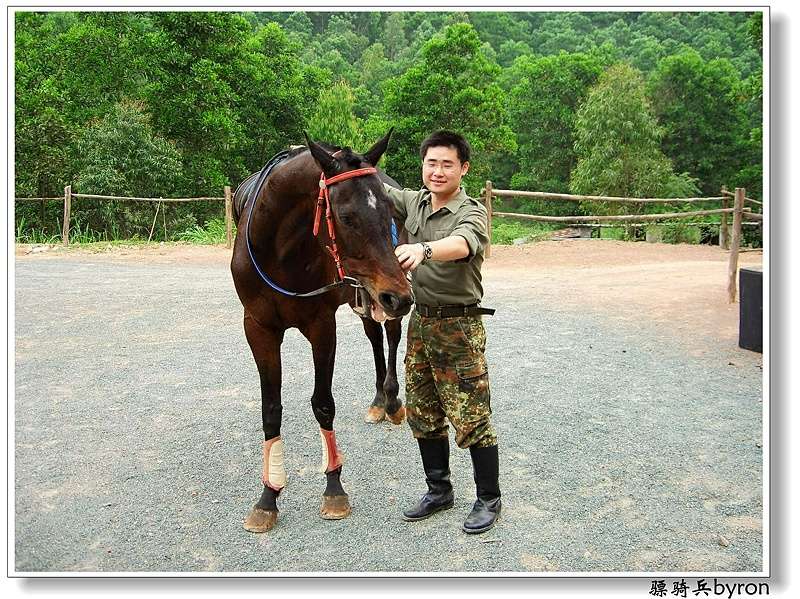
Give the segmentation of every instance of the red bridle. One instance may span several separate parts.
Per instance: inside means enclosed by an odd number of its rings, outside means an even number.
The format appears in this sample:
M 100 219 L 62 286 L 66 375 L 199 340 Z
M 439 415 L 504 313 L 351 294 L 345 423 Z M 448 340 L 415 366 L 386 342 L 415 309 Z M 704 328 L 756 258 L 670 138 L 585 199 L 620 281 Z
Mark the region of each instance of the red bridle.
M 319 183 L 320 189 L 316 209 L 313 228 L 314 236 L 318 236 L 321 222 L 323 202 L 325 206 L 328 233 L 332 244 L 326 248 L 333 258 L 335 262 L 340 279 L 344 279 L 345 275 L 336 243 L 334 223 L 328 187 L 334 184 L 349 179 L 377 173 L 377 169 L 373 167 L 351 170 L 326 179 L 324 172 L 321 175 Z

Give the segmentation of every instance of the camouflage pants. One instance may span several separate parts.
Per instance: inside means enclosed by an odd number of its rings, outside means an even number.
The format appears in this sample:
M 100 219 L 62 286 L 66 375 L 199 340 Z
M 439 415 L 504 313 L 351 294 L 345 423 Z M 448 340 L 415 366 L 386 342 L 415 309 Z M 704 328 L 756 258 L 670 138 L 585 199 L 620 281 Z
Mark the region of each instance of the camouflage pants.
M 405 359 L 407 419 L 415 438 L 439 438 L 448 436 L 447 419 L 456 430 L 456 442 L 459 447 L 486 447 L 498 444 L 496 433 L 491 423 L 490 393 L 486 360 L 484 355 L 486 340 L 485 330 L 480 316 L 445 318 L 426 318 L 412 311 L 407 333 L 408 345 Z

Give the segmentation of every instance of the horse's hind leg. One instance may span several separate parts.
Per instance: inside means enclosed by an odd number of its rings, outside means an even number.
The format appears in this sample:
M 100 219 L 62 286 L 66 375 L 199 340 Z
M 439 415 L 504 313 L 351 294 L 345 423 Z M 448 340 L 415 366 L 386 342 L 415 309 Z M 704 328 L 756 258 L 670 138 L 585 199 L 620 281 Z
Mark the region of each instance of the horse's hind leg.
M 315 384 L 311 402 L 313 412 L 319 424 L 323 453 L 323 466 L 326 477 L 326 486 L 320 511 L 321 516 L 325 519 L 341 519 L 350 515 L 351 509 L 348 496 L 341 485 L 342 459 L 336 443 L 333 425 L 335 414 L 335 405 L 331 390 L 334 366 L 336 343 L 336 331 L 335 318 L 332 313 L 329 317 L 319 317 L 310 327 L 301 330 L 311 343 L 315 372 Z
M 389 351 L 388 360 L 388 368 L 383 385 L 383 389 L 386 397 L 386 403 L 385 407 L 387 419 L 394 424 L 398 425 L 402 423 L 405 418 L 405 410 L 401 402 L 398 397 L 399 389 L 396 366 L 397 358 L 397 352 L 401 337 L 402 321 L 399 317 L 398 319 L 388 320 L 383 324 L 386 330 Z
M 382 421 L 385 416 L 385 410 L 387 397 L 384 388 L 387 371 L 386 367 L 383 344 L 383 332 L 380 324 L 373 320 L 368 318 L 361 318 L 366 335 L 370 341 L 372 347 L 375 366 L 376 378 L 376 394 L 369 408 L 365 417 L 365 422 L 372 423 L 377 423 Z
M 259 372 L 262 404 L 262 416 L 264 435 L 262 475 L 263 490 L 261 496 L 245 519 L 243 525 L 245 529 L 251 532 L 266 532 L 274 527 L 278 517 L 277 498 L 285 484 L 286 476 L 283 461 L 283 443 L 280 437 L 282 410 L 280 391 L 281 385 L 281 371 L 280 346 L 285 332 L 264 327 L 246 314 L 244 320 L 245 333 L 250 346 Z

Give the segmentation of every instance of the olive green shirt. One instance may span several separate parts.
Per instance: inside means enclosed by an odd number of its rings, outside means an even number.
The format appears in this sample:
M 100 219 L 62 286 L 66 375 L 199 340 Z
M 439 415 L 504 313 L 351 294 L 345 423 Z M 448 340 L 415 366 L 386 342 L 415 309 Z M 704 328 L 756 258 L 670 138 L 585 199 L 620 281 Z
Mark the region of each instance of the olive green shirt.
M 469 248 L 469 256 L 455 261 L 446 261 L 427 260 L 422 262 L 412 274 L 412 285 L 417 304 L 432 306 L 455 305 L 470 305 L 480 302 L 483 296 L 481 269 L 484 258 L 484 249 L 489 240 L 487 233 L 487 210 L 480 202 L 468 196 L 462 186 L 454 198 L 433 214 L 431 192 L 425 187 L 417 191 L 408 189 L 400 190 L 384 184 L 387 195 L 393 200 L 397 217 L 407 231 L 410 244 L 435 241 L 454 235 L 464 237 Z

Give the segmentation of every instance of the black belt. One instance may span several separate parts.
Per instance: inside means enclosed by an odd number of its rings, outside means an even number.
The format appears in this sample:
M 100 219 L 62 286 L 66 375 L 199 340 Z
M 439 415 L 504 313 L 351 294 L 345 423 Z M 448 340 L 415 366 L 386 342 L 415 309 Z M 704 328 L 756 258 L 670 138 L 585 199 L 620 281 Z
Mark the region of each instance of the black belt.
M 415 304 L 416 311 L 423 317 L 448 318 L 453 317 L 483 315 L 494 315 L 495 309 L 481 307 L 477 304 L 465 305 L 430 306 Z

